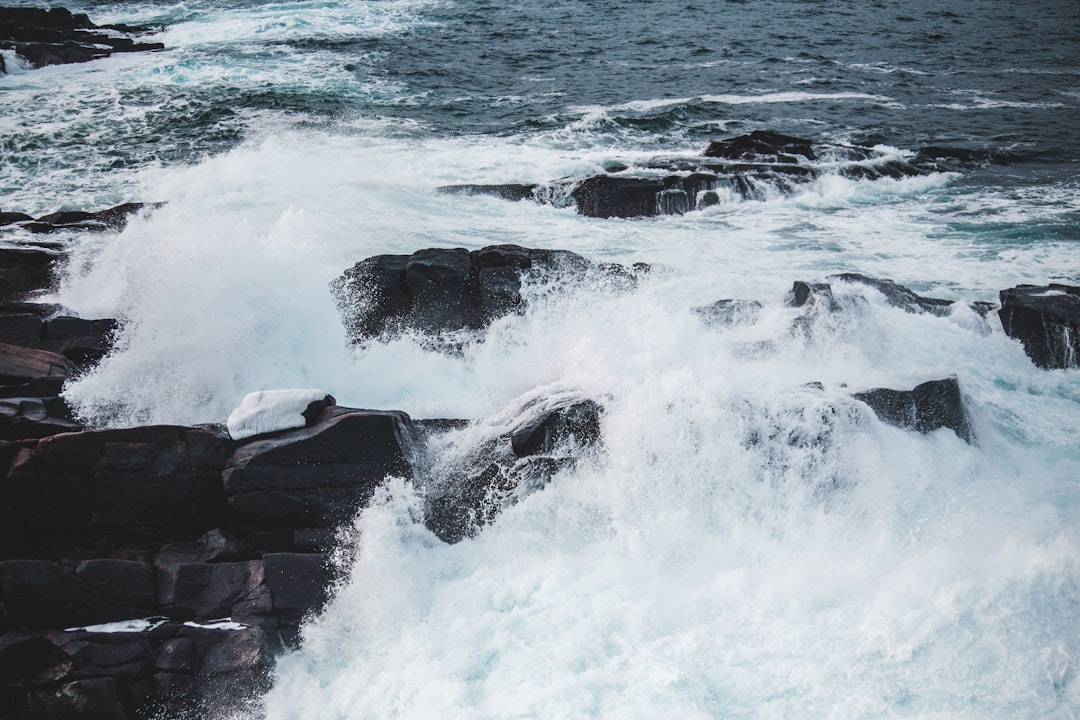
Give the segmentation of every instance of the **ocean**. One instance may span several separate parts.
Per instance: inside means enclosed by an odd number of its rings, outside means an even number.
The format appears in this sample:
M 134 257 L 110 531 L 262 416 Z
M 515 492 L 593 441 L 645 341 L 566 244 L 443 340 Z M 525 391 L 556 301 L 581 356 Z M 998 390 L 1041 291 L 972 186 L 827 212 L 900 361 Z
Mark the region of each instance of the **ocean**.
M 86 0 L 65 5 L 99 23 L 154 24 L 165 50 L 31 70 L 5 51 L 9 74 L 0 76 L 0 209 L 40 215 L 62 209 L 98 210 L 124 202 L 167 202 L 116 232 L 50 234 L 72 259 L 57 290 L 48 297 L 89 318 L 118 317 L 123 325 L 114 352 L 64 391 L 82 418 L 98 426 L 223 422 L 249 391 L 321 387 L 349 407 L 404 410 L 415 418 L 492 418 L 526 397 L 573 391 L 602 402 L 601 447 L 504 512 L 477 536 L 448 546 L 422 525 L 426 477 L 392 478 L 341 537 L 341 582 L 324 613 L 306 624 L 301 648 L 282 657 L 261 708 L 231 714 L 277 720 L 379 718 L 1078 718 L 1080 710 L 1080 379 L 1077 369 L 1040 370 L 996 320 L 969 308 L 1019 283 L 1080 285 L 1080 5 L 1059 0 L 829 3 L 806 0 L 515 0 L 309 0 L 271 3 L 248 0 Z M 503 244 L 570 250 L 597 261 L 653 266 L 633 292 L 539 283 L 524 287 L 528 305 L 451 353 L 411 335 L 349 347 L 328 283 L 358 261 L 376 254 Z M 543 183 L 600 173 L 611 164 L 700 154 L 709 141 L 764 129 L 903 159 L 924 151 L 940 158 L 939 171 L 911 178 L 850 179 L 819 158 L 815 181 L 676 215 L 633 219 L 581 217 L 570 207 L 435 192 L 446 184 Z M 873 387 L 901 388 L 956 375 L 976 439 L 969 445 L 948 429 L 922 434 L 885 425 L 849 393 Z M 946 316 L 907 313 L 864 287 L 835 283 L 837 296 L 864 298 L 850 311 L 793 334 L 785 295 L 796 280 L 815 282 L 844 271 L 891 279 L 925 295 L 961 301 Z M 707 327 L 691 309 L 726 297 L 762 303 L 755 321 L 727 329 Z M 31 246 L 41 238 L 9 230 L 0 243 Z

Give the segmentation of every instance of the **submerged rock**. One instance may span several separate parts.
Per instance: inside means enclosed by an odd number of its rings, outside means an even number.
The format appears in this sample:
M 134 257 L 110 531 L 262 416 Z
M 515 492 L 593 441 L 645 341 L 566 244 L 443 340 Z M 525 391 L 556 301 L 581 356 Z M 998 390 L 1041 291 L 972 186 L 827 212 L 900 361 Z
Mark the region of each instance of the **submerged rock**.
M 636 281 L 634 273 L 620 265 L 595 263 L 569 251 L 532 249 L 511 245 L 498 245 L 471 252 L 462 248 L 421 250 L 409 255 L 380 255 L 361 261 L 330 284 L 340 310 L 350 343 L 412 330 L 435 336 L 481 329 L 497 318 L 522 310 L 521 286 L 527 276 L 552 273 L 570 281 L 597 280 L 622 288 L 632 287 Z
M 904 286 L 887 279 L 878 279 L 855 273 L 841 273 L 828 278 L 845 282 L 865 285 L 873 288 L 882 294 L 890 305 L 901 308 L 910 313 L 928 313 L 941 316 L 949 314 L 949 308 L 955 303 L 952 301 L 920 296 Z
M 707 157 L 715 157 L 736 160 L 784 162 L 789 163 L 800 162 L 800 159 L 813 160 L 817 157 L 813 150 L 811 141 L 768 131 L 757 130 L 748 134 L 723 140 L 711 141 L 703 153 Z
M 721 299 L 709 305 L 692 308 L 692 312 L 696 314 L 706 326 L 715 327 L 729 327 L 754 324 L 757 320 L 763 307 L 761 302 L 737 299 Z
M 1046 369 L 1060 369 L 1077 367 L 1080 356 L 1080 287 L 1057 284 L 1045 286 L 1021 285 L 1000 292 L 1001 307 L 998 314 L 1006 334 L 1021 341 L 1027 354 L 1038 367 Z

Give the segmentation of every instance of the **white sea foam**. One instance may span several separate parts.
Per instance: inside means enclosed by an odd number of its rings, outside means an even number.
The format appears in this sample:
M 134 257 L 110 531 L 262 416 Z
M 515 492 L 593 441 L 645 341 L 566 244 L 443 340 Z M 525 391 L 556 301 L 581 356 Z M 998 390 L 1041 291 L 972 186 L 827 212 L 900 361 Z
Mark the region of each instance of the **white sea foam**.
M 604 403 L 603 450 L 515 506 L 473 540 L 446 547 L 419 524 L 425 479 L 393 481 L 359 520 L 349 578 L 324 616 L 306 629 L 304 649 L 283 659 L 267 706 L 269 718 L 434 717 L 853 717 L 983 717 L 1049 714 L 1080 702 L 1074 668 L 1080 640 L 1073 599 L 1080 585 L 1080 500 L 1075 373 L 1040 371 L 997 325 L 958 305 L 949 317 L 908 314 L 857 285 L 835 284 L 838 298 L 861 297 L 849 313 L 815 319 L 810 335 L 790 331 L 797 312 L 781 302 L 793 280 L 821 280 L 829 272 L 858 271 L 908 284 L 926 295 L 992 301 L 999 289 L 1078 266 L 1075 243 L 979 247 L 952 219 L 979 211 L 993 194 L 954 185 L 949 175 L 870 182 L 828 176 L 795 194 L 664 218 L 601 221 L 539 204 L 436 194 L 433 187 L 456 182 L 527 182 L 595 171 L 615 149 L 598 144 L 567 151 L 549 139 L 403 141 L 286 132 L 191 168 L 147 175 L 144 193 L 171 203 L 120 232 L 84 245 L 57 299 L 86 316 L 122 316 L 119 350 L 66 390 L 68 401 L 89 417 L 111 423 L 221 421 L 252 387 L 324 387 L 344 405 L 405 410 L 418 417 L 486 417 L 537 387 L 572 387 Z M 436 353 L 410 337 L 350 350 L 326 284 L 352 263 L 376 253 L 503 243 L 571 249 L 597 259 L 655 265 L 636 292 L 617 294 L 600 287 L 528 286 L 526 313 L 502 318 L 458 356 Z M 946 429 L 924 436 L 884 425 L 848 395 L 852 388 L 904 387 L 956 373 L 979 439 L 970 447 Z M 756 324 L 708 331 L 689 309 L 727 296 L 765 303 Z M 999 201 L 1052 222 L 1070 207 L 1013 195 Z
M 303 414 L 312 403 L 323 400 L 327 395 L 326 391 L 311 389 L 293 389 L 289 390 L 262 390 L 245 395 L 239 406 L 231 412 L 226 422 L 230 435 L 235 441 L 260 434 L 304 427 L 306 420 Z

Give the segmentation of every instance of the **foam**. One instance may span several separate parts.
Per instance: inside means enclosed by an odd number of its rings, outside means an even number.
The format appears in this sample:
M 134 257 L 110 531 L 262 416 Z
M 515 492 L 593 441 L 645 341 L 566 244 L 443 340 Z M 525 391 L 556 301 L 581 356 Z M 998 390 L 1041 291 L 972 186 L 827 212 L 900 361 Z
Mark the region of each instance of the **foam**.
M 262 390 L 245 395 L 239 406 L 230 414 L 226 422 L 231 437 L 236 441 L 260 434 L 304 427 L 307 421 L 303 414 L 311 403 L 323 400 L 327 395 L 326 391 L 309 389 L 294 389 L 292 390 Z

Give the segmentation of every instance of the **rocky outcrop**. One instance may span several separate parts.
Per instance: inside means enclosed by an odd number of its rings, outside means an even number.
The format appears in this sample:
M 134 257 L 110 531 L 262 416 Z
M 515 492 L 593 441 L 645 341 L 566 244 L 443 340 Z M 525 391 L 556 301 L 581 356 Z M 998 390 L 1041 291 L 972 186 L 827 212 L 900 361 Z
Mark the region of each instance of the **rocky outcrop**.
M 970 443 L 974 442 L 974 433 L 966 413 L 957 378 L 953 376 L 944 379 L 929 381 L 916 386 L 911 390 L 898 390 L 879 388 L 853 393 L 852 397 L 868 405 L 882 422 L 904 429 L 927 433 L 943 428 L 951 430 L 964 441 Z
M 48 233 L 64 230 L 77 230 L 95 232 L 123 229 L 133 216 L 143 211 L 161 207 L 165 203 L 126 203 L 103 210 L 93 212 L 83 211 L 60 211 L 44 215 L 36 219 L 23 213 L 0 213 L 0 228 L 21 228 L 36 233 Z
M 453 543 L 474 535 L 509 505 L 546 484 L 553 473 L 576 463 L 584 452 L 599 445 L 602 405 L 569 393 L 553 398 L 533 399 L 512 410 L 492 427 L 467 427 L 459 430 L 457 444 L 454 448 L 441 447 L 442 457 L 437 458 L 428 472 L 433 479 L 429 482 L 424 524 L 443 541 Z
M 409 417 L 401 412 L 358 410 L 329 406 L 314 426 L 254 440 L 238 447 L 229 458 L 222 475 L 224 491 L 230 513 L 244 526 L 306 528 L 326 528 L 336 526 L 354 516 L 388 475 L 407 476 L 411 473 L 408 458 L 410 439 Z
M 787 194 L 827 173 L 834 173 L 853 179 L 905 178 L 939 170 L 936 159 L 927 156 L 923 165 L 879 153 L 873 149 L 850 145 L 815 143 L 810 140 L 759 130 L 745 135 L 713 141 L 697 156 L 657 157 L 633 163 L 612 161 L 604 164 L 604 173 L 587 177 L 563 178 L 543 184 L 459 185 L 439 187 L 440 192 L 470 195 L 487 194 L 514 200 L 530 199 L 559 206 L 573 205 L 581 215 L 599 218 L 631 218 L 681 214 L 719 204 L 726 199 L 763 200 L 778 194 Z
M 928 313 L 936 315 L 947 315 L 955 301 L 920 296 L 909 289 L 888 279 L 878 279 L 855 273 L 843 273 L 830 276 L 828 279 L 868 286 L 879 292 L 885 299 L 887 303 L 911 313 Z
M 54 274 L 61 256 L 51 251 L 29 248 L 0 248 L 0 301 L 20 300 L 34 292 L 52 288 L 54 283 Z
M 0 49 L 12 49 L 36 68 L 57 64 L 78 63 L 107 57 L 116 52 L 134 52 L 164 49 L 161 42 L 137 42 L 131 37 L 152 32 L 151 28 L 119 24 L 99 26 L 94 24 L 86 14 L 73 14 L 65 8 L 57 7 L 49 9 L 0 7 Z
M 484 328 L 494 319 L 523 309 L 522 284 L 526 278 L 543 275 L 556 276 L 571 282 L 589 280 L 624 289 L 634 286 L 636 273 L 620 265 L 595 263 L 569 251 L 531 249 L 510 245 L 498 245 L 471 252 L 462 248 L 421 250 L 409 255 L 380 255 L 359 262 L 332 283 L 331 288 L 341 312 L 349 340 L 354 343 L 382 336 L 390 336 L 409 330 L 437 336 Z
M 1020 285 L 1000 292 L 1001 307 L 998 313 L 1004 330 L 1010 337 L 1020 340 L 1026 353 L 1038 367 L 1046 369 L 1060 369 L 1077 367 L 1080 356 L 1080 287 L 1057 284 L 1044 286 Z

